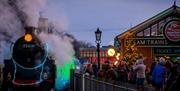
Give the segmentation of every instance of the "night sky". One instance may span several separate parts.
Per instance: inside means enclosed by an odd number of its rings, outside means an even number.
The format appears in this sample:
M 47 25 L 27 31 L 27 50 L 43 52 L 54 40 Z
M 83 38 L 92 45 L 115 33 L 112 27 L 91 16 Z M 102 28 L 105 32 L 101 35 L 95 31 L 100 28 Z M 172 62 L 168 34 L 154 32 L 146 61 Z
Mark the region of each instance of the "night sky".
M 58 21 L 59 26 L 64 30 L 65 30 L 72 34 L 79 40 L 81 40 L 89 42 L 95 45 L 95 37 L 94 30 L 95 32 L 98 27 L 102 32 L 102 45 L 108 45 L 113 43 L 113 40 L 115 36 L 138 24 L 150 18 L 159 13 L 172 6 L 174 2 L 174 0 L 48 0 L 46 6 L 45 10 L 46 15 L 44 16 L 48 16 L 52 21 Z M 176 2 L 176 4 L 180 6 L 180 1 L 178 0 Z

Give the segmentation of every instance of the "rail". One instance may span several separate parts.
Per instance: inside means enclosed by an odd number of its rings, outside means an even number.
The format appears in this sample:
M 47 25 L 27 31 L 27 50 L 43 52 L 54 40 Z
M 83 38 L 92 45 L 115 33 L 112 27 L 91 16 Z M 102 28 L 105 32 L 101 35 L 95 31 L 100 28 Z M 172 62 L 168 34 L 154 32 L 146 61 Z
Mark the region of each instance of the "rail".
M 131 86 L 130 84 L 117 82 L 108 80 L 105 80 L 97 79 L 93 77 L 86 76 L 83 74 L 73 73 L 75 74 L 71 74 L 72 78 L 71 76 L 71 89 L 74 91 L 137 91 L 135 87 L 136 87 L 135 85 Z

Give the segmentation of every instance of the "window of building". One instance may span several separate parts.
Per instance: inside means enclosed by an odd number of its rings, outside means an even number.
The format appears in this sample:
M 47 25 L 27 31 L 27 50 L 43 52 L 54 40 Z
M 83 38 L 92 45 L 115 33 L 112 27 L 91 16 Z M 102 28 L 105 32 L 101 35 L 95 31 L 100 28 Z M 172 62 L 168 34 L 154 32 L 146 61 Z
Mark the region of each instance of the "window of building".
M 145 36 L 143 37 L 156 36 L 163 36 L 163 30 L 164 26 L 166 23 L 167 22 L 173 19 L 174 18 L 176 17 L 167 17 L 167 18 L 162 20 L 155 24 L 147 28 L 142 31 L 139 32 L 135 35 L 138 37 L 142 37 Z
M 104 57 L 104 51 L 102 51 L 101 56 Z
M 87 52 L 83 51 L 83 57 L 86 57 L 86 53 Z
M 90 50 L 88 50 L 87 53 L 87 57 L 90 57 Z
M 166 20 L 167 22 L 173 19 L 173 17 L 170 17 L 166 18 Z
M 96 51 L 93 51 L 93 57 L 96 57 Z
M 89 57 L 92 57 L 92 50 L 90 50 L 89 53 Z
M 142 37 L 143 35 L 143 31 L 142 31 L 138 33 L 137 34 L 138 37 Z
M 150 36 L 150 28 L 148 28 L 144 30 L 144 36 Z
M 157 36 L 157 24 L 155 24 L 151 26 L 151 36 Z
M 96 58 L 98 54 L 97 53 L 96 51 Z

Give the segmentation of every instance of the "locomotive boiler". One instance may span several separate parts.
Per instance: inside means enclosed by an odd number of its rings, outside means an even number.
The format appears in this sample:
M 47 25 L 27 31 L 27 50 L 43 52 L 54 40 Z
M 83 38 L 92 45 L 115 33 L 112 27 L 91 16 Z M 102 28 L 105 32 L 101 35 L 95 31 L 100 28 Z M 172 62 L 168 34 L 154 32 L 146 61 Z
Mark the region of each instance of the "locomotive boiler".
M 4 78 L 2 86 L 4 91 L 8 91 L 8 89 L 11 89 L 13 91 L 26 91 L 30 90 L 31 91 L 35 89 L 39 91 L 49 91 L 54 88 L 56 76 L 56 71 L 55 60 L 52 60 L 48 55 L 48 48 L 46 44 L 47 43 L 42 43 L 39 38 L 35 35 L 35 30 L 37 30 L 33 27 L 26 27 L 24 36 L 20 37 L 12 46 L 11 51 L 12 49 L 12 55 L 11 59 L 7 60 L 4 60 L 4 62 L 5 66 L 3 70 Z

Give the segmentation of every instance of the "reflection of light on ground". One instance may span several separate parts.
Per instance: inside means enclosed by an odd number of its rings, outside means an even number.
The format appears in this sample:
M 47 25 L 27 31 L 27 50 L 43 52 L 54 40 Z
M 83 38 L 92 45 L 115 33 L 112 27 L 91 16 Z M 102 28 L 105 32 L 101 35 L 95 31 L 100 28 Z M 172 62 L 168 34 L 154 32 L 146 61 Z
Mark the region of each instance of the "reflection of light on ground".
M 70 81 L 70 69 L 73 68 L 74 70 L 75 66 L 75 65 L 73 61 L 75 60 L 73 58 L 72 61 L 70 63 L 66 64 L 61 67 L 62 66 L 57 65 L 57 73 L 56 82 L 55 86 L 57 90 L 60 90 L 66 87 Z

